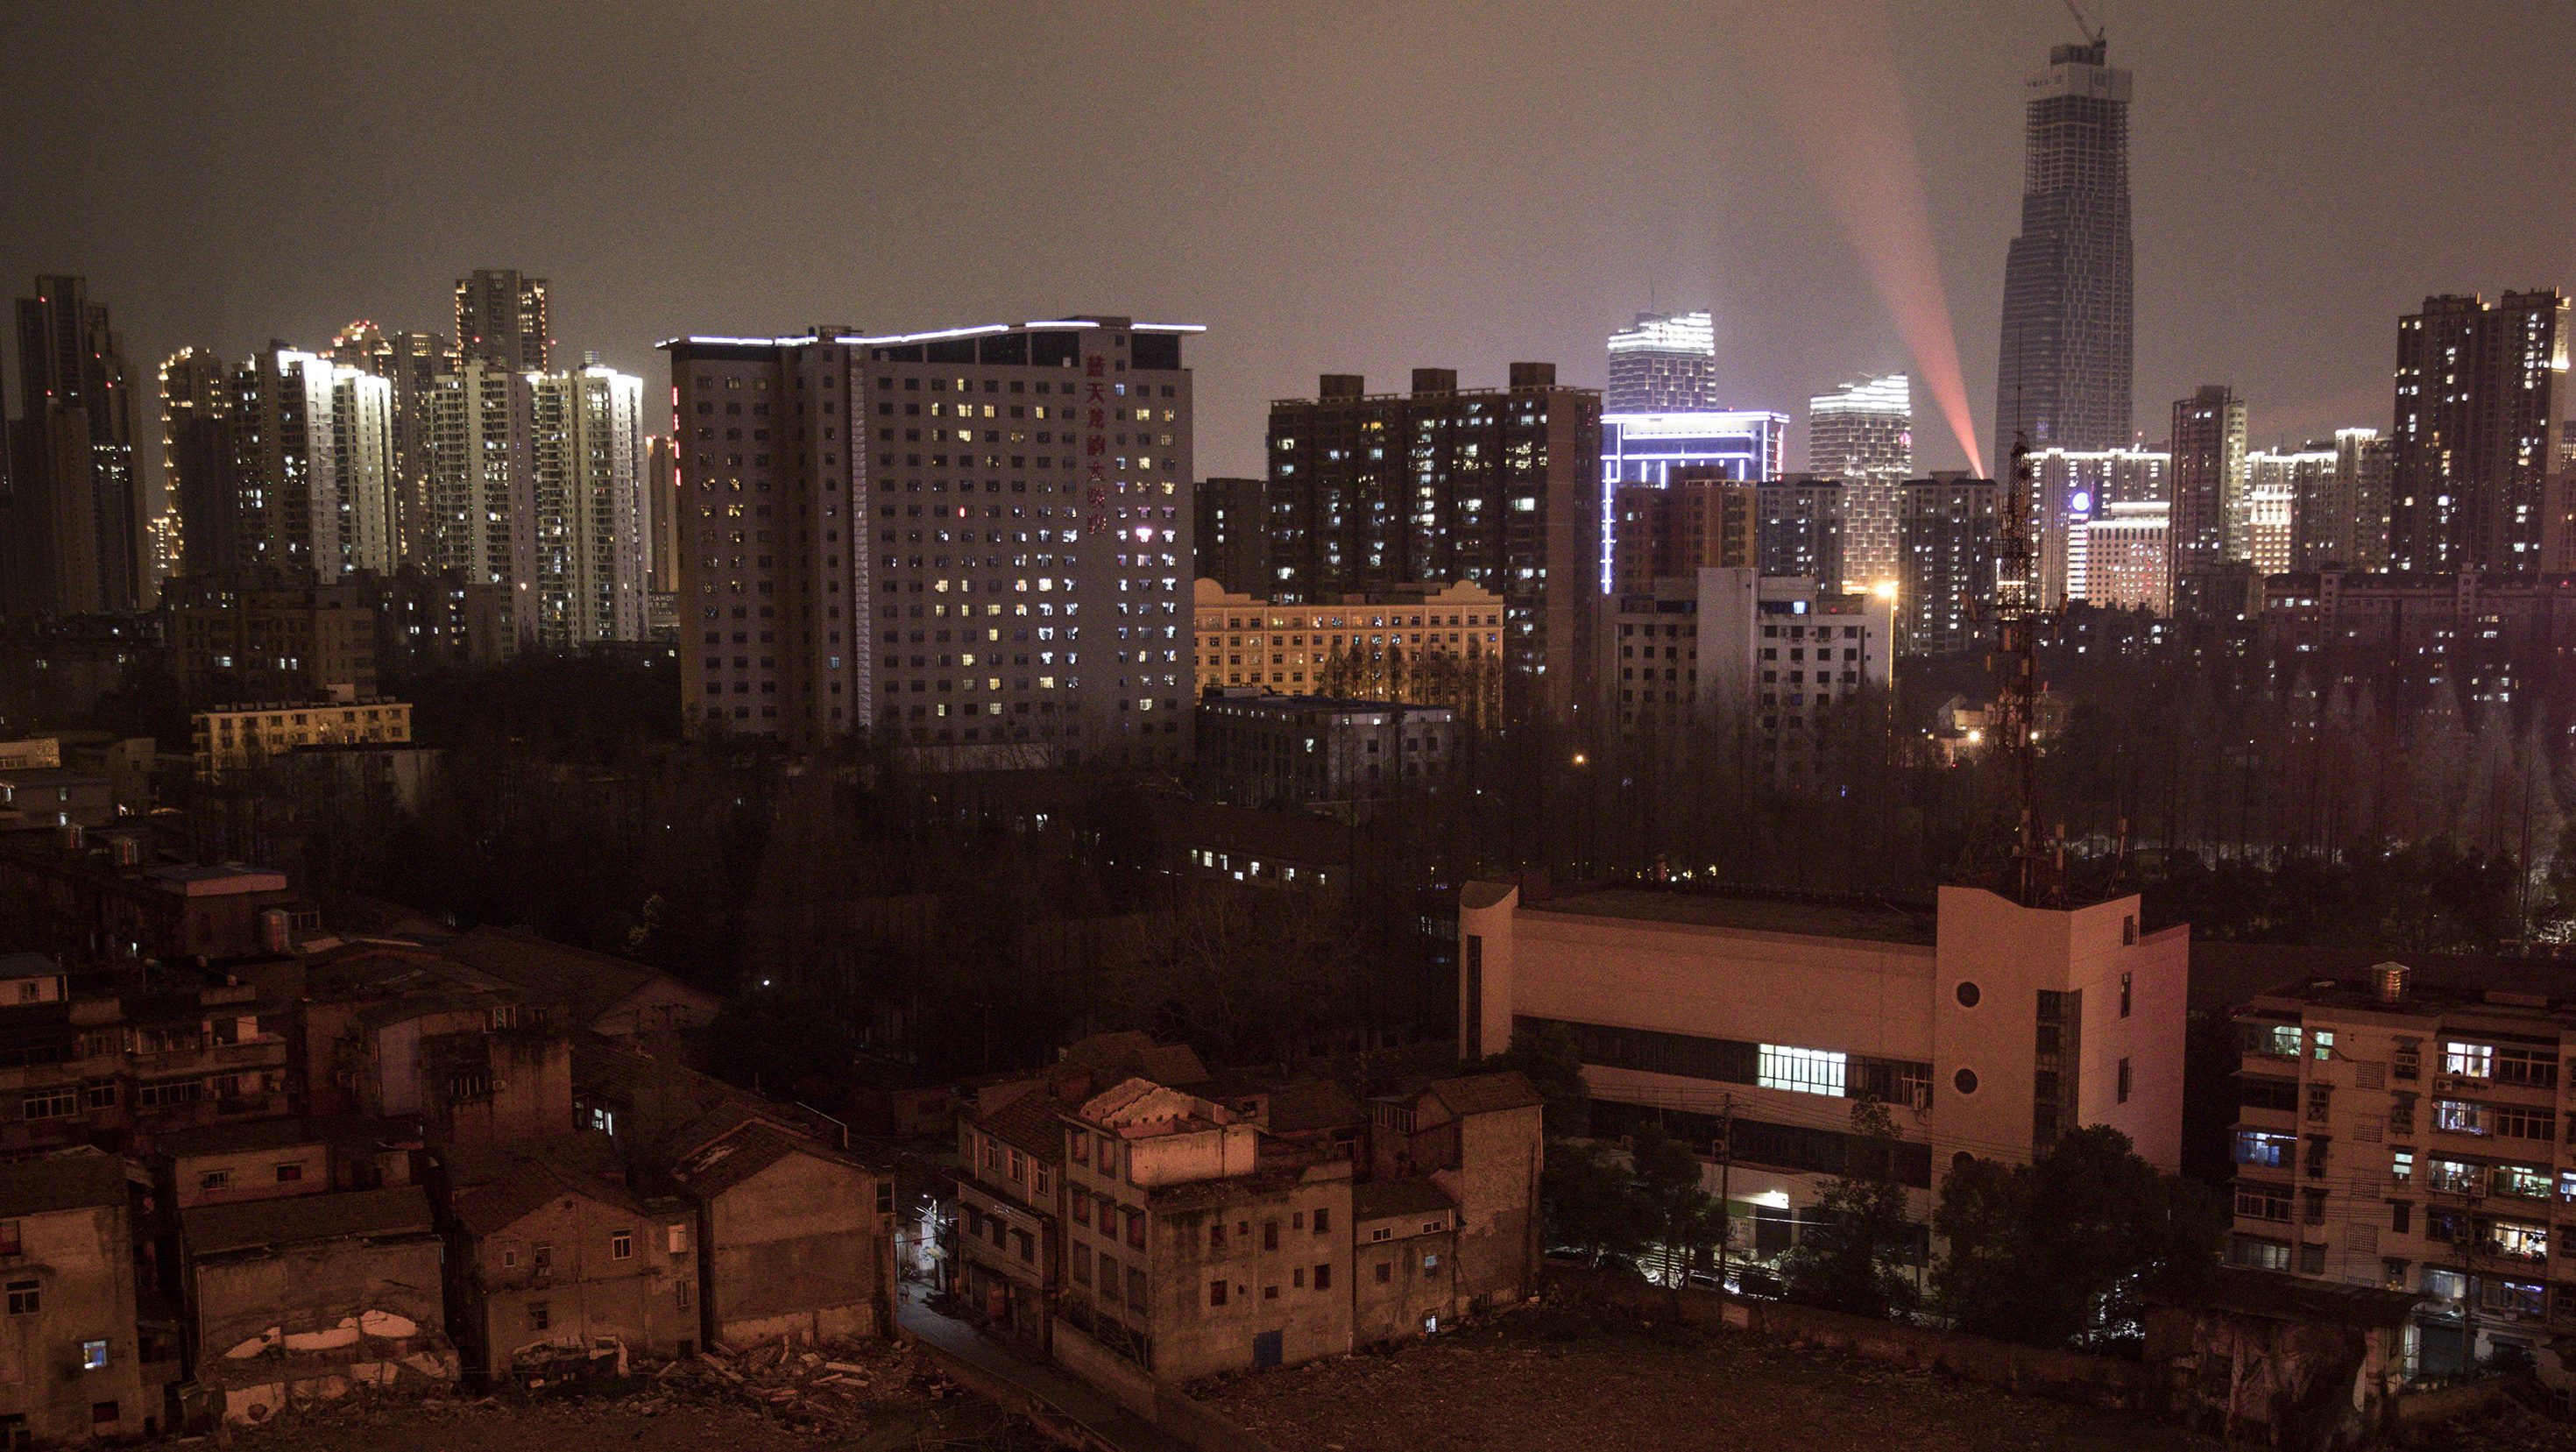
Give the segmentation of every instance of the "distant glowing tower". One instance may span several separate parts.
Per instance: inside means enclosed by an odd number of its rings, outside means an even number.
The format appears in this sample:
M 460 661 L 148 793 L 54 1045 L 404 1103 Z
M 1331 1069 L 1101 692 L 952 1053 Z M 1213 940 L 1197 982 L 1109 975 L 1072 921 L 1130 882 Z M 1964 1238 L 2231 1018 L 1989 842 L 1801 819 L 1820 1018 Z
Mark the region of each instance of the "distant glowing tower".
M 2048 66 L 2028 75 L 2025 88 L 2026 152 L 2021 227 L 2008 252 L 1999 354 L 1995 458 L 2007 459 L 2017 438 L 2030 448 L 2105 449 L 2132 445 L 2133 263 L 2126 139 L 2132 75 L 2107 65 L 2107 44 L 2097 31 L 2082 44 L 2054 46 Z
M 1704 311 L 1673 315 L 1639 314 L 1633 325 L 1613 333 L 1608 340 L 1609 383 L 1603 399 L 1604 412 L 1637 413 L 1704 411 L 1717 409 L 1714 355 L 1714 332 L 1711 314 Z
M 1849 588 L 1874 588 L 1899 577 L 1899 530 L 1903 485 L 1913 471 L 1911 395 L 1908 376 L 1896 374 L 1855 383 L 1809 400 L 1809 472 L 1841 480 L 1844 517 L 1842 530 L 1844 571 Z

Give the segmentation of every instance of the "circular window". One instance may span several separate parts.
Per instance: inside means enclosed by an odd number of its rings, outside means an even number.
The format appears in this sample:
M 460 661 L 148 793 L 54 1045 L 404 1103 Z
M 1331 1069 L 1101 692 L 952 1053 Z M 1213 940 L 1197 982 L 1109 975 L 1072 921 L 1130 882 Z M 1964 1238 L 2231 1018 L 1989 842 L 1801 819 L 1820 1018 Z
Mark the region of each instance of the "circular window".
M 1955 994 L 1958 1004 L 1963 1008 L 1975 1008 L 1981 1000 L 1981 990 L 1975 982 L 1962 980 L 1956 987 Z
M 1954 1076 L 1954 1085 L 1961 1095 L 1973 1095 L 1977 1090 L 1979 1082 L 1978 1077 L 1972 1069 L 1960 1068 Z

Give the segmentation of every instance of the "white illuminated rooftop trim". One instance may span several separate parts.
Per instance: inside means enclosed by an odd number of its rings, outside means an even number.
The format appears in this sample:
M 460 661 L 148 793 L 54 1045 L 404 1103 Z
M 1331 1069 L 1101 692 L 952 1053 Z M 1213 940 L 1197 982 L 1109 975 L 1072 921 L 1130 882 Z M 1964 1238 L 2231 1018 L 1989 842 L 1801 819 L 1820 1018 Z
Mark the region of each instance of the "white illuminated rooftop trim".
M 835 335 L 825 339 L 807 335 L 771 338 L 710 335 L 690 335 L 662 340 L 656 347 L 667 348 L 682 344 L 722 346 L 795 347 L 823 342 L 863 346 L 897 346 L 1010 333 L 1016 329 L 1084 329 L 1104 326 L 1099 321 L 1087 319 L 1044 319 L 1015 325 L 996 323 L 887 335 Z M 1133 332 L 1203 333 L 1205 325 L 1140 323 L 1131 325 Z
M 1900 373 L 1846 385 L 1831 394 L 1814 396 L 1809 399 L 1809 414 L 1869 413 L 1910 415 L 1910 383 L 1907 375 Z
M 1789 421 L 1785 414 L 1763 410 L 1738 410 L 1734 411 L 1687 411 L 1644 413 L 1603 413 L 1600 418 L 1605 427 L 1616 425 L 1624 438 L 1699 436 L 1714 433 L 1759 433 L 1764 426 L 1785 429 Z
M 1611 353 L 1651 351 L 1713 357 L 1715 352 L 1713 319 L 1711 313 L 1701 311 L 1662 317 L 1646 317 L 1610 335 L 1607 347 Z

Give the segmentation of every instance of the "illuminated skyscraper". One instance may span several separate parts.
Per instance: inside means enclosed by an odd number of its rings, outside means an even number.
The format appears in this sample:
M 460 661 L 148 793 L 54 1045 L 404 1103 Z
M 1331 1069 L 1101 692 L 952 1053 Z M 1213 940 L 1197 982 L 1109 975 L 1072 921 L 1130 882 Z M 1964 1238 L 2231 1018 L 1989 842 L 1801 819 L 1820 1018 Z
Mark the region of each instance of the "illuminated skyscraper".
M 2171 456 L 2163 452 L 2126 449 L 2079 451 L 2052 449 L 2038 452 L 2031 458 L 2035 475 L 2033 530 L 2039 551 L 2041 600 L 2045 603 L 2095 598 L 2087 593 L 2089 528 L 2104 519 L 2115 504 L 2163 504 L 2168 497 Z M 2165 541 L 2165 513 L 2156 513 L 2156 540 Z M 2169 565 L 2159 567 L 2157 578 L 2162 579 Z
M 164 361 L 158 372 L 165 513 L 174 521 L 165 530 L 173 556 L 167 563 L 167 574 L 237 572 L 244 567 L 235 501 L 234 446 L 229 425 L 234 401 L 232 369 L 209 349 L 183 347 Z
M 372 322 L 361 321 L 350 324 L 333 340 L 333 360 L 387 379 L 391 386 L 393 427 L 392 486 L 395 499 L 395 558 L 402 563 L 423 560 L 428 555 L 431 527 L 430 490 L 429 401 L 439 379 L 459 372 L 459 352 L 445 339 L 427 332 L 382 333 Z
M 2568 391 L 2570 304 L 2561 293 L 2551 290 L 2508 294 L 2492 305 L 2475 296 L 2429 296 L 2420 313 L 2401 318 L 2395 382 L 2391 519 L 2392 568 L 2401 571 L 2435 572 L 2474 568 L 2502 574 L 2540 569 L 2543 479 L 2551 472 Z
M 593 363 L 575 372 L 536 375 L 531 378 L 531 454 L 537 638 L 545 644 L 568 648 L 644 638 L 642 380 Z
M 1706 311 L 1673 315 L 1639 314 L 1632 326 L 1613 333 L 1609 339 L 1609 385 L 1603 397 L 1603 410 L 1614 414 L 1713 410 L 1719 407 L 1716 397 L 1713 320 Z
M 548 286 L 545 279 L 526 277 L 516 271 L 486 269 L 459 280 L 455 287 L 456 349 L 465 358 L 479 358 L 520 373 L 544 372 L 550 367 L 552 346 Z
M 1666 487 L 1687 472 L 1694 478 L 1762 482 L 1781 475 L 1787 416 L 1767 411 L 1701 411 L 1631 414 L 1605 412 L 1601 418 L 1601 492 L 1597 502 L 1602 521 L 1600 590 L 1610 592 L 1619 523 L 1615 515 L 1615 495 L 1628 486 Z
M 2048 66 L 2028 75 L 2025 87 L 2026 152 L 2021 227 L 2007 255 L 1999 360 L 1994 460 L 2008 460 L 2017 434 L 2026 434 L 2029 447 L 2095 450 L 2131 445 L 2133 277 L 2127 138 L 2131 74 L 2107 65 L 2107 45 L 2097 34 L 2083 44 L 2054 46 Z
M 1900 651 L 1913 656 L 1958 653 L 1976 649 L 1984 639 L 1983 626 L 1993 605 L 2004 488 L 1995 481 L 1957 472 L 1942 472 L 1906 483 L 1901 524 L 1903 548 L 1896 612 Z
M 2210 572 L 2230 561 L 2249 558 L 2245 507 L 2247 408 L 2227 386 L 2206 385 L 2173 405 L 2171 430 L 2174 578 Z
M 2251 540 L 2248 553 L 2260 574 L 2322 568 L 2341 559 L 2335 550 L 2334 499 L 2337 450 L 2325 441 L 2311 440 L 2302 446 L 2249 451 L 2246 466 L 2246 500 Z M 2286 526 L 2286 541 L 2275 537 Z
M 289 582 L 331 582 L 353 569 L 388 571 L 395 565 L 391 385 L 384 379 L 330 359 L 275 343 L 232 372 L 230 511 L 223 509 L 219 483 L 189 484 L 200 519 L 182 519 L 190 535 L 234 530 L 236 545 L 190 573 L 215 574 L 245 567 L 275 570 Z
M 1903 485 L 1912 472 L 1910 385 L 1906 374 L 1896 374 L 1847 385 L 1831 394 L 1812 397 L 1809 404 L 1809 471 L 1842 481 L 1842 564 L 1848 583 L 1869 588 L 1898 578 L 1898 527 Z
M 439 378 L 428 400 L 427 432 L 430 521 L 424 561 L 434 569 L 462 571 L 468 584 L 509 586 L 513 634 L 532 638 L 535 625 L 535 568 L 532 394 L 528 375 L 474 356 L 465 360 L 458 372 Z

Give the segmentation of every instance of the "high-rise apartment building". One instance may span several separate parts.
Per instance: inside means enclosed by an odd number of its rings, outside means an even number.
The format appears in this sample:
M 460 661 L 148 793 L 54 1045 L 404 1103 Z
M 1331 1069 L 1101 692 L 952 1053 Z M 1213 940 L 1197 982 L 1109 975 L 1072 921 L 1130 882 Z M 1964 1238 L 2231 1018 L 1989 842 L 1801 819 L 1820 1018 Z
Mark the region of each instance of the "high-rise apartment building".
M 1897 628 L 1901 651 L 1915 655 L 1953 654 L 1978 648 L 1993 600 L 2004 490 L 1996 481 L 1957 472 L 1938 472 L 1906 483 L 1901 528 L 1903 569 L 1898 583 Z
M 1674 733 L 1740 723 L 1777 781 L 1794 784 L 1811 777 L 1834 710 L 1866 688 L 1886 689 L 1891 682 L 1892 601 L 1878 592 L 1843 593 L 1806 578 L 1763 575 L 1749 568 L 1708 568 L 1619 594 L 1606 621 L 1605 708 L 1622 729 Z
M 2131 445 L 2133 288 L 2126 121 L 2133 83 L 2129 71 L 2108 66 L 2106 44 L 2097 37 L 2083 44 L 2054 46 L 2048 66 L 2029 75 L 2025 84 L 2025 163 L 2021 226 L 2007 257 L 1999 357 L 1994 460 L 2008 460 L 2017 436 L 2032 448 L 2104 449 Z
M 2169 504 L 2156 500 L 2112 503 L 2085 520 L 2077 531 L 2077 549 L 2068 597 L 2108 609 L 2142 610 L 2160 617 L 2172 613 Z
M 1266 598 L 1270 591 L 1267 480 L 1259 478 L 1206 478 L 1196 483 L 1197 547 L 1196 577 L 1215 580 L 1228 591 Z
M 761 738 L 802 745 L 876 734 L 943 766 L 1177 764 L 1187 758 L 1191 717 L 1191 380 L 1180 345 L 1197 327 L 1094 316 L 869 338 L 827 328 L 802 338 L 670 340 L 683 514 L 679 648 L 687 726 L 698 737 Z
M 441 378 L 458 373 L 461 359 L 454 345 L 434 334 L 422 332 L 383 333 L 371 322 L 360 320 L 343 329 L 334 339 L 331 355 L 335 362 L 385 378 L 391 386 L 393 433 L 392 477 L 396 504 L 395 552 L 398 559 L 425 558 L 432 523 L 430 492 L 429 400 Z
M 544 279 L 525 276 L 514 270 L 482 269 L 458 281 L 455 287 L 455 351 L 465 359 L 482 359 L 504 369 L 524 373 L 548 371 L 552 355 L 548 286 Z
M 2226 385 L 2205 385 L 2173 405 L 2171 431 L 2173 527 L 2176 577 L 2213 571 L 2230 561 L 2247 559 L 2245 503 L 2247 438 L 2247 408 Z
M 2060 601 L 2089 599 L 2086 580 L 2090 525 L 2104 519 L 2113 505 L 2163 503 L 2169 492 L 2171 456 L 2163 452 L 2125 449 L 2079 451 L 2051 449 L 2035 452 L 2030 459 L 2035 476 L 2033 533 L 2037 545 L 2042 603 L 2052 606 Z M 2165 538 L 2159 513 L 2159 540 Z M 2169 566 L 2157 572 L 2163 579 Z
M 204 530 L 219 536 L 228 527 L 237 533 L 239 566 L 276 571 L 285 580 L 329 582 L 354 569 L 386 571 L 396 564 L 391 385 L 387 380 L 323 357 L 275 343 L 233 371 L 231 509 L 202 489 Z M 183 530 L 199 532 L 200 522 L 183 515 Z
M 0 586 L 13 613 L 113 611 L 138 608 L 148 591 L 141 479 L 135 460 L 134 388 L 106 306 L 93 301 L 81 276 L 40 275 L 31 295 L 17 300 L 19 420 L 11 434 L 11 580 Z
M 1706 466 L 1679 470 L 1669 484 L 1623 484 L 1614 490 L 1612 513 L 1616 540 L 1611 573 L 1613 596 L 1649 593 L 1656 579 L 1692 579 L 1701 568 L 1759 568 L 1759 485 L 1738 481 Z
M 643 639 L 645 606 L 642 380 L 592 362 L 574 372 L 537 374 L 529 377 L 536 638 L 552 646 L 578 646 Z
M 1809 472 L 1842 481 L 1844 568 L 1851 583 L 1868 589 L 1898 578 L 1898 522 L 1903 484 L 1913 473 L 1910 385 L 1907 375 L 1897 374 L 1862 381 L 1810 399 L 1808 411 Z
M 427 401 L 426 441 L 429 457 L 427 562 L 432 569 L 460 572 L 467 583 L 509 586 L 517 632 L 532 637 L 536 622 L 533 435 L 533 392 L 528 375 L 474 356 L 465 360 L 457 373 L 440 377 Z
M 2348 428 L 2335 431 L 2336 463 L 2322 529 L 2322 545 L 2330 560 L 2352 570 L 2385 570 L 2390 562 L 2391 495 L 2394 473 L 2394 444 L 2373 428 Z
M 1699 412 L 1717 409 L 1712 315 L 1702 311 L 1675 315 L 1639 314 L 1632 326 L 1615 331 L 1608 340 L 1609 384 L 1601 402 L 1605 413 Z
M 232 574 L 250 567 L 236 506 L 235 448 L 230 425 L 235 400 L 232 368 L 211 350 L 184 346 L 163 362 L 158 372 L 165 509 L 176 519 L 177 556 L 175 573 Z
M 1844 558 L 1844 486 L 1841 479 L 1799 474 L 1760 483 L 1755 490 L 1757 517 L 1757 563 L 1763 574 L 1808 578 L 1823 582 L 1841 582 L 1849 577 Z
M 1494 590 L 1505 599 L 1505 655 L 1514 701 L 1563 712 L 1585 701 L 1592 615 L 1605 560 L 1599 463 L 1603 424 L 1596 391 L 1558 385 L 1552 363 L 1515 362 L 1507 389 L 1459 389 L 1453 369 L 1415 369 L 1409 394 L 1368 395 L 1359 375 L 1324 375 L 1316 398 L 1273 402 L 1269 417 L 1270 598 L 1286 605 L 1385 592 L 1401 584 L 1466 582 Z
M 2514 573 L 2540 569 L 2543 481 L 2553 469 L 2568 388 L 2570 303 L 2558 290 L 2505 294 L 2493 305 L 2476 296 L 2428 296 L 2421 311 L 2400 320 L 2395 382 L 2391 524 L 2392 566 L 2403 573 L 2470 569 Z
M 2326 441 L 2312 440 L 2302 446 L 2252 450 L 2246 455 L 2246 495 L 2250 535 L 2248 555 L 2259 573 L 2269 574 L 2291 569 L 2317 569 L 2335 562 L 2333 515 L 2337 451 Z
M 674 442 L 668 433 L 648 435 L 645 442 L 645 487 L 648 588 L 651 594 L 676 594 L 681 548 L 681 513 Z

